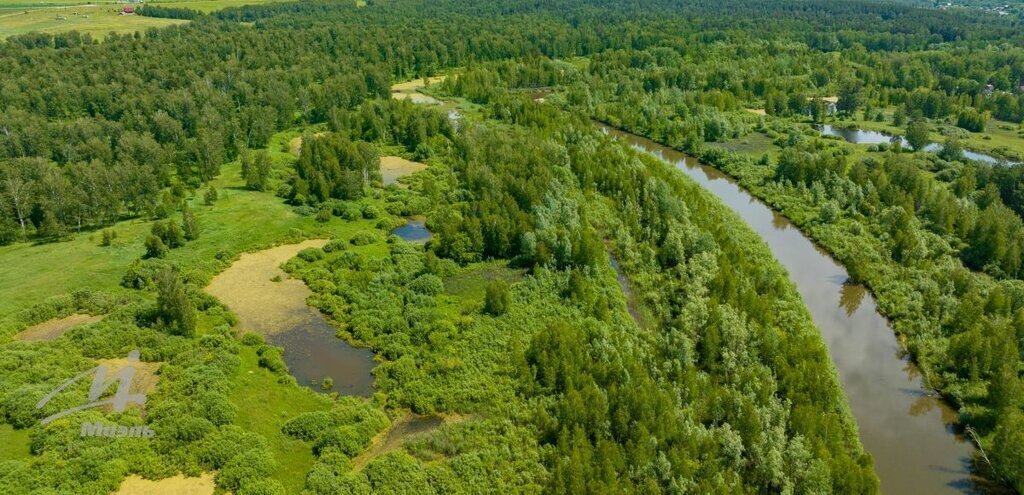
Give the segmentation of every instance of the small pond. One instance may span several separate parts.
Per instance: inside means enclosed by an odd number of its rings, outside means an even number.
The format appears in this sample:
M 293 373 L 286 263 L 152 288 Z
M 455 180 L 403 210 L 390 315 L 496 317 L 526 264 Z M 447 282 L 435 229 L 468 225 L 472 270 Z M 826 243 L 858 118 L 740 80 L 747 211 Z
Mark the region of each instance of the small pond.
M 425 226 L 425 220 L 421 219 L 411 219 L 404 225 L 394 229 L 390 232 L 406 241 L 413 242 L 424 242 L 432 239 L 432 234 Z

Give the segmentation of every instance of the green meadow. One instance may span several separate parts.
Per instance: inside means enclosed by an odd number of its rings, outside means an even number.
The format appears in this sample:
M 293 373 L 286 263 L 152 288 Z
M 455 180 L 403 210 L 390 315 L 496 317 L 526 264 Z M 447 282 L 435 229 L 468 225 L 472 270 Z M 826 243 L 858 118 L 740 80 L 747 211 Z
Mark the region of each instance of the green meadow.
M 117 236 L 109 247 L 100 247 L 101 231 L 72 234 L 69 240 L 40 244 L 22 242 L 0 248 L 0 265 L 5 267 L 5 276 L 0 278 L 0 318 L 48 298 L 82 289 L 120 292 L 120 282 L 130 264 L 145 254 L 143 243 L 152 225 L 152 220 L 130 220 L 109 227 Z M 278 244 L 298 236 L 305 237 L 350 235 L 359 229 L 371 226 L 371 221 L 345 222 L 337 219 L 325 224 L 318 223 L 312 216 L 301 216 L 272 192 L 256 192 L 245 189 L 240 173 L 240 163 L 236 161 L 223 166 L 220 176 L 210 183 L 218 190 L 218 200 L 211 206 L 203 205 L 204 188 L 195 192 L 190 204 L 199 222 L 201 234 L 198 239 L 170 252 L 167 259 L 188 267 L 209 263 L 220 252 L 240 253 Z M 293 130 L 276 135 L 269 147 L 279 174 L 294 156 L 280 151 L 283 143 L 300 132 Z
M 75 31 L 85 34 L 90 34 L 93 38 L 102 40 L 108 33 L 131 33 L 183 23 L 188 21 L 172 19 L 162 19 L 132 15 L 120 15 L 121 5 L 112 4 L 86 5 L 50 4 L 44 7 L 28 7 L 24 4 L 11 4 L 0 2 L 0 38 L 36 32 L 45 33 L 55 33 Z

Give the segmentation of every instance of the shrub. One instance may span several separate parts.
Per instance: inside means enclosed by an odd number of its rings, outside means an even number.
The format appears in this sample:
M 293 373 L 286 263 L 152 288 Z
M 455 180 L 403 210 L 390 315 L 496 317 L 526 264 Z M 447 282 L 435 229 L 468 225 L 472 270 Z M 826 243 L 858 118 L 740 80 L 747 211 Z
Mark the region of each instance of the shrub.
M 310 263 L 321 260 L 326 256 L 324 250 L 318 248 L 312 247 L 304 249 L 297 254 L 298 257 L 303 260 Z
M 243 334 L 240 340 L 243 345 L 252 346 L 257 346 L 264 345 L 265 339 L 261 334 L 250 332 L 246 332 L 248 333 Z
M 192 211 L 186 207 L 183 211 L 183 216 L 181 230 L 183 231 L 184 239 L 191 241 L 199 238 L 200 230 L 197 219 Z
M 167 247 L 172 249 L 183 246 L 186 240 L 186 234 L 178 224 L 170 220 L 155 222 L 151 229 L 151 234 L 160 238 Z
M 359 206 L 351 203 L 346 203 L 343 208 L 340 216 L 346 220 L 352 221 L 357 220 L 362 217 L 362 211 Z
M 312 441 L 318 438 L 335 425 L 334 421 L 331 415 L 328 411 L 315 411 L 301 414 L 289 420 L 282 425 L 281 431 L 285 434 L 289 436 L 307 441 Z
M 102 232 L 102 236 L 100 246 L 104 247 L 108 247 L 112 245 L 113 240 L 115 239 L 117 235 L 115 231 L 111 229 L 106 229 Z
M 330 253 L 347 249 L 347 244 L 345 241 L 338 239 L 331 239 L 322 249 L 325 253 Z
M 164 258 L 169 251 L 169 249 L 160 237 L 150 234 L 145 240 L 144 244 L 146 251 L 144 258 Z
M 298 215 L 307 217 L 317 215 L 319 212 L 319 210 L 313 206 L 305 205 L 294 206 L 293 211 Z
M 496 280 L 489 283 L 486 288 L 484 311 L 494 316 L 499 316 L 506 313 L 511 303 L 511 297 L 508 284 L 502 280 Z
M 369 245 L 377 242 L 380 240 L 379 236 L 375 232 L 369 231 L 361 231 L 353 236 L 350 240 L 350 243 L 357 246 Z
M 370 439 L 363 434 L 354 426 L 347 426 L 349 425 L 331 429 L 319 438 L 314 446 L 314 452 L 318 454 L 325 449 L 334 447 L 346 455 L 352 457 L 359 454 L 368 443 Z
M 196 323 L 195 308 L 186 293 L 185 287 L 177 273 L 167 268 L 157 276 L 157 314 L 158 322 L 173 334 L 190 337 L 195 335 Z
M 378 218 L 381 214 L 380 209 L 373 205 L 368 204 L 363 206 L 361 213 L 364 219 L 374 219 Z
M 444 292 L 444 285 L 442 280 L 435 275 L 429 274 L 425 274 L 418 277 L 408 284 L 408 289 L 414 292 L 430 296 L 434 296 Z
M 283 373 L 287 372 L 287 367 L 283 360 L 280 348 L 265 345 L 258 350 L 259 358 L 258 365 L 276 373 Z
M 272 454 L 263 449 L 252 449 L 238 455 L 229 461 L 216 477 L 216 482 L 219 488 L 238 493 L 239 489 L 250 483 L 259 481 L 271 475 L 276 468 L 276 462 Z
M 218 199 L 218 192 L 216 188 L 211 185 L 207 190 L 204 195 L 204 203 L 208 206 L 212 206 Z

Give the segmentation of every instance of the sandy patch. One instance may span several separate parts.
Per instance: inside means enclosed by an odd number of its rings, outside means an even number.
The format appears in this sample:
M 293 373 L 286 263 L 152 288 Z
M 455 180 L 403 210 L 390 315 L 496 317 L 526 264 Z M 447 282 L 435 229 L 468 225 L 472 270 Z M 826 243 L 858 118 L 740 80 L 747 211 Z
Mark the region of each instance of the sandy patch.
M 180 475 L 155 481 L 147 480 L 135 475 L 130 476 L 123 481 L 119 489 L 114 495 L 213 495 L 215 488 L 214 473 L 204 473 L 197 477 L 187 477 Z
M 391 89 L 393 92 L 400 91 L 413 91 L 427 86 L 428 80 L 431 85 L 442 82 L 448 77 L 446 76 L 435 76 L 435 77 L 416 79 L 392 85 Z
M 763 116 L 767 115 L 765 110 L 763 109 L 757 109 L 747 108 L 746 111 L 756 115 Z
M 312 293 L 302 280 L 290 279 L 280 266 L 307 248 L 325 246 L 327 240 L 306 240 L 301 243 L 281 246 L 254 253 L 245 254 L 229 268 L 215 277 L 205 291 L 225 304 L 239 317 L 241 329 L 269 335 L 292 328 L 309 317 L 310 308 L 306 305 L 306 298 Z M 271 281 L 276 277 L 280 277 L 280 282 Z
M 17 340 L 29 342 L 50 341 L 57 339 L 68 331 L 75 327 L 100 321 L 104 316 L 93 316 L 85 314 L 74 314 L 64 318 L 50 320 L 36 325 L 30 326 L 13 337 Z
M 440 104 L 441 101 L 430 96 L 415 92 L 408 93 L 400 92 L 393 92 L 391 97 L 397 100 L 404 100 L 408 99 L 414 103 L 423 104 Z
M 396 184 L 398 179 L 405 176 L 424 170 L 428 167 L 426 164 L 408 160 L 395 156 L 386 156 L 380 158 L 380 169 L 384 185 L 392 184 Z

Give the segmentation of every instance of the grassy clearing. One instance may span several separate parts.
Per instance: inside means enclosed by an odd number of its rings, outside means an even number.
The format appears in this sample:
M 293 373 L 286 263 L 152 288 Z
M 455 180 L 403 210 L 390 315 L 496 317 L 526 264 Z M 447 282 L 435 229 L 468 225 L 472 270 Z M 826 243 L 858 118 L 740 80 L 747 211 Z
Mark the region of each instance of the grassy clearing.
M 30 443 L 30 429 L 15 430 L 10 424 L 0 424 L 0 460 L 5 461 L 12 460 L 27 459 L 32 456 L 29 449 Z
M 8 37 L 32 32 L 55 33 L 74 31 L 91 35 L 96 39 L 102 40 L 109 32 L 130 33 L 188 22 L 184 20 L 154 18 L 135 15 L 119 15 L 122 6 L 114 4 L 96 5 L 77 5 L 65 7 L 48 6 L 41 8 L 26 8 L 20 7 L 8 8 L 8 5 L 0 4 L 0 38 Z
M 725 142 L 706 143 L 707 146 L 716 147 L 735 152 L 755 158 L 760 158 L 765 152 L 774 157 L 778 153 L 779 149 L 774 145 L 773 140 L 763 134 L 754 132 L 736 139 L 731 139 Z
M 289 419 L 305 412 L 327 410 L 331 407 L 331 401 L 325 396 L 319 396 L 308 390 L 294 385 L 278 383 L 278 377 L 267 369 L 259 367 L 255 349 L 251 347 L 244 347 L 240 354 L 242 363 L 230 399 L 239 408 L 235 423 L 242 428 L 262 435 L 267 441 L 279 464 L 274 477 L 283 484 L 287 493 L 301 493 L 306 474 L 314 462 L 312 447 L 309 443 L 285 436 L 280 430 L 282 424 Z
M 445 289 L 447 294 L 466 299 L 475 299 L 482 300 L 488 283 L 494 280 L 503 280 L 511 284 L 524 278 L 525 270 L 508 267 L 507 262 L 498 261 L 486 262 L 469 265 L 459 273 L 444 280 Z

